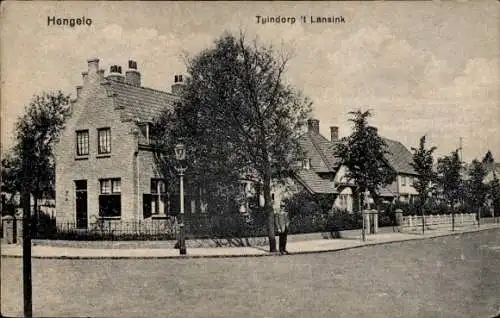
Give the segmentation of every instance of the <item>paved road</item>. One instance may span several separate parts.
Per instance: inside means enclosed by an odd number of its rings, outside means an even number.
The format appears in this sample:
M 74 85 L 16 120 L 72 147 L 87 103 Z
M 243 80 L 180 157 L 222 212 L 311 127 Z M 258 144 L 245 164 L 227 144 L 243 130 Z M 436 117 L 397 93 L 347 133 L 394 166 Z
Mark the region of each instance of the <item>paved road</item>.
M 130 317 L 455 317 L 490 317 L 500 312 L 500 229 L 461 235 L 367 247 L 337 252 L 273 257 L 205 259 L 70 260 L 52 259 L 33 259 L 34 314 L 38 316 L 65 317 L 83 316 Z M 21 258 L 2 258 L 1 278 L 2 314 L 13 315 L 20 314 L 22 309 Z

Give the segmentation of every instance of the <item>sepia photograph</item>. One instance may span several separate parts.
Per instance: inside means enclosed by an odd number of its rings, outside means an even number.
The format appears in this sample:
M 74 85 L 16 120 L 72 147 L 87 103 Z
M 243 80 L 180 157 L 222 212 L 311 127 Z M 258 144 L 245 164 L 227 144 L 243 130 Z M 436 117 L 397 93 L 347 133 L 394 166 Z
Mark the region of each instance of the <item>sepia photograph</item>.
M 0 110 L 1 198 L 0 317 L 407 317 L 492 318 L 500 315 L 500 1 L 457 1 L 51 1 L 4 1 L 0 7 Z

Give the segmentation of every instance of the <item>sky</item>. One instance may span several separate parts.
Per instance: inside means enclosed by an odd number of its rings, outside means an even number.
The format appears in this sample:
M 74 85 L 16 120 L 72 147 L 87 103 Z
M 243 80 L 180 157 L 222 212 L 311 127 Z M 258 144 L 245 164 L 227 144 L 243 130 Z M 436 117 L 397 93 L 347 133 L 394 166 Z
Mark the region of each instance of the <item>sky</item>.
M 372 111 L 371 124 L 377 126 L 382 136 L 400 141 L 409 148 L 417 146 L 421 136 L 426 135 L 429 146 L 437 146 L 436 156 L 446 155 L 457 148 L 462 137 L 463 160 L 481 159 L 488 149 L 500 160 L 500 1 L 446 2 L 250 2 L 48 2 L 31 2 L 2 2 L 1 7 L 1 46 L 0 50 L 1 82 L 1 139 L 3 151 L 12 145 L 14 123 L 34 95 L 42 92 L 59 90 L 75 96 L 76 86 L 82 84 L 81 72 L 86 71 L 88 57 L 100 57 L 100 67 L 109 71 L 109 65 L 119 64 L 125 69 L 130 58 L 137 62 L 144 86 L 169 91 L 175 74 L 185 74 L 184 54 L 192 56 L 209 46 L 226 31 L 238 34 L 242 30 L 248 39 L 292 53 L 285 79 L 313 101 L 313 116 L 320 120 L 320 132 L 329 138 L 329 126 L 338 126 L 340 138 L 350 134 L 349 112 L 359 109 Z M 48 17 L 91 19 L 91 24 L 74 26 L 48 25 Z M 296 17 L 295 23 L 257 23 L 257 17 Z M 343 17 L 345 23 L 310 23 L 310 16 Z M 303 15 L 308 23 L 300 22 Z

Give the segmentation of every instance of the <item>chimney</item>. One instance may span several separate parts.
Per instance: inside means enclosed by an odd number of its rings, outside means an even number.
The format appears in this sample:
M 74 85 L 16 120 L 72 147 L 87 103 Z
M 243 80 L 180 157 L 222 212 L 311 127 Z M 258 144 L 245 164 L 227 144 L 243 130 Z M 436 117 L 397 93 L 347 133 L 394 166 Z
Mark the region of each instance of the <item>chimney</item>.
M 331 126 L 330 129 L 331 137 L 331 141 L 333 142 L 338 141 L 338 132 L 339 128 L 336 126 Z
M 308 132 L 313 132 L 317 134 L 319 134 L 319 120 L 315 119 L 308 119 Z
M 76 98 L 78 99 L 80 97 L 83 86 L 79 85 L 80 86 L 76 86 Z
M 308 128 L 307 127 L 306 121 L 304 120 L 300 120 L 299 122 L 298 120 L 297 126 L 299 131 L 301 135 L 307 133 Z
M 85 84 L 88 82 L 88 72 L 82 72 L 82 77 L 84 85 Z
M 368 129 L 372 131 L 374 131 L 375 134 L 378 134 L 378 128 L 373 126 L 368 126 Z
M 181 95 L 182 89 L 184 86 L 183 75 L 175 75 L 174 78 L 174 83 L 171 87 L 171 90 L 172 94 L 177 95 Z
M 139 71 L 137 69 L 137 62 L 129 59 L 128 64 L 128 69 L 125 74 L 125 82 L 130 85 L 141 87 L 141 75 Z
M 90 58 L 87 60 L 88 64 L 88 74 L 93 74 L 98 73 L 99 69 L 99 58 Z
M 115 65 L 111 65 L 109 74 L 107 77 L 107 79 L 115 80 L 116 81 L 123 82 L 124 80 L 124 78 L 122 74 L 122 70 L 121 66 Z

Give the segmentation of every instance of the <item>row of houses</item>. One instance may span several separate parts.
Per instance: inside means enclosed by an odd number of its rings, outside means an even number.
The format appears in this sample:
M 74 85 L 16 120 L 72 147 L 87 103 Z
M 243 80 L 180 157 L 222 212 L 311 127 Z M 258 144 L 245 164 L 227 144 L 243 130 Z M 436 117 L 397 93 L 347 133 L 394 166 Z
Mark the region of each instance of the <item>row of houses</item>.
M 76 97 L 71 103 L 71 114 L 55 150 L 56 170 L 56 219 L 58 223 L 75 222 L 78 228 L 86 228 L 90 220 L 103 219 L 126 221 L 135 221 L 166 218 L 177 211 L 179 206 L 175 197 L 166 193 L 166 183 L 173 181 L 164 179 L 155 163 L 153 151 L 149 142 L 149 128 L 154 119 L 167 107 L 173 108 L 179 100 L 179 93 L 184 84 L 182 75 L 176 75 L 170 92 L 148 88 L 141 85 L 141 74 L 135 61 L 129 61 L 128 68 L 123 74 L 120 66 L 112 65 L 106 77 L 105 71 L 99 67 L 99 58 L 92 58 L 88 61 L 88 70 L 82 73 L 83 85 L 76 87 Z M 331 134 L 329 140 L 320 134 L 320 122 L 316 119 L 308 119 L 307 130 L 300 138 L 300 144 L 306 155 L 298 172 L 285 185 L 274 185 L 275 205 L 291 194 L 304 190 L 314 194 L 331 194 L 334 198 L 334 207 L 350 211 L 357 211 L 357 202 L 353 186 L 346 178 L 346 169 L 335 154 L 335 145 L 339 140 L 339 127 L 330 127 Z M 416 194 L 413 184 L 416 174 L 410 164 L 413 155 L 398 141 L 385 139 L 389 152 L 386 157 L 386 164 L 398 174 L 396 180 L 381 191 L 382 196 L 388 200 L 410 201 Z M 186 213 L 207 213 L 207 206 L 197 193 L 188 193 L 186 204 Z M 244 188 L 248 195 L 256 189 L 252 184 L 246 184 Z M 249 211 L 244 202 L 239 212 Z

